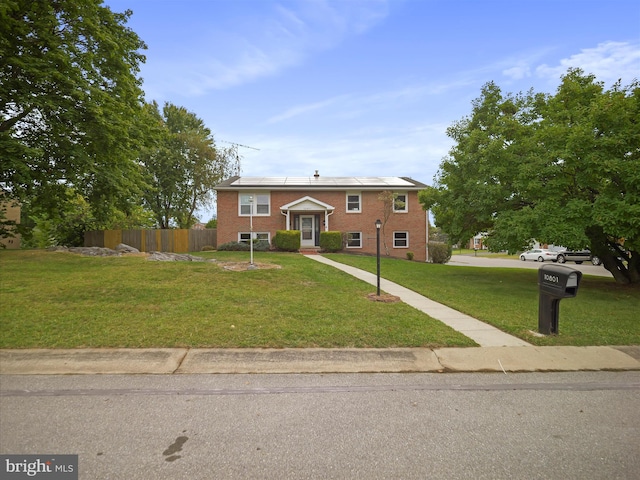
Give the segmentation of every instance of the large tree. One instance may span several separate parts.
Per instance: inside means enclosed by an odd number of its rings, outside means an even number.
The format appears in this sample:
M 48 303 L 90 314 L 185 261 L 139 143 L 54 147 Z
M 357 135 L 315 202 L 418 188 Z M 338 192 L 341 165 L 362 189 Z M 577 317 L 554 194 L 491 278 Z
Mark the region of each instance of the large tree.
M 0 188 L 5 195 L 20 201 L 33 213 L 56 218 L 60 203 L 66 201 L 70 188 L 85 198 L 97 219 L 105 219 L 116 209 L 124 211 L 138 201 L 134 194 L 141 179 L 136 161 L 137 139 L 134 123 L 142 104 L 141 80 L 137 76 L 144 57 L 140 52 L 146 46 L 126 24 L 131 12 L 114 13 L 99 0 L 3 0 L 0 4 L 0 139 Z
M 189 228 L 196 222 L 195 211 L 199 208 L 206 207 L 213 203 L 214 186 L 224 179 L 239 172 L 239 157 L 236 148 L 221 149 L 217 148 L 210 131 L 198 117 L 184 108 L 166 102 L 161 113 L 156 102 L 144 106 L 149 127 L 148 133 L 149 146 L 142 154 L 140 160 L 149 187 L 144 196 L 146 206 L 153 212 L 159 228 L 169 228 L 175 226 L 182 228 Z
M 636 80 L 624 88 L 618 83 L 608 90 L 591 75 L 586 75 L 579 69 L 568 70 L 555 95 L 537 94 L 504 95 L 494 83 L 485 84 L 479 98 L 473 102 L 472 114 L 451 126 L 446 133 L 456 142 L 448 157 L 444 158 L 435 179 L 435 185 L 420 193 L 424 208 L 432 208 L 437 224 L 451 236 L 452 242 L 465 241 L 478 232 L 488 232 L 487 244 L 492 248 L 514 251 L 525 248 L 534 240 L 574 248 L 588 247 L 597 255 L 619 283 L 640 283 L 640 86 Z

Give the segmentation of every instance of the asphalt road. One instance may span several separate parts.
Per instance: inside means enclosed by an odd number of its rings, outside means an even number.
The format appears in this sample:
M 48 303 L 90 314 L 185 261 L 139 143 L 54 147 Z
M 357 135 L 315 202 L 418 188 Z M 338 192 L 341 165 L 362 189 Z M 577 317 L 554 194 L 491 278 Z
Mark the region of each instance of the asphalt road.
M 33 376 L 3 375 L 0 379 L 0 452 L 16 454 L 79 454 L 80 479 L 426 479 L 635 479 L 640 471 L 638 448 L 640 437 L 640 372 L 580 372 L 576 373 L 473 374 L 190 375 L 145 375 Z
M 539 269 L 543 265 L 561 265 L 553 262 L 546 262 L 524 261 L 512 259 L 498 258 L 484 256 L 464 255 L 453 255 L 447 265 L 456 265 L 486 267 L 519 268 Z M 568 262 L 563 265 L 580 271 L 586 275 L 591 275 L 608 277 L 613 278 L 610 272 L 605 269 L 602 265 L 595 266 L 590 263 L 584 263 L 579 265 L 572 262 Z

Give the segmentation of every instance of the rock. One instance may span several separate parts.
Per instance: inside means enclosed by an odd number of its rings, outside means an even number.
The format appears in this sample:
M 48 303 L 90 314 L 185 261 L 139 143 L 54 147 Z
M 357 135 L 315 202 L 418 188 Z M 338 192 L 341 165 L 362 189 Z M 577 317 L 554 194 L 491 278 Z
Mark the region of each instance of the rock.
M 101 247 L 58 247 L 47 249 L 51 251 L 60 251 L 90 256 L 120 256 L 124 254 L 140 254 L 140 250 L 125 244 L 119 244 L 115 250 Z M 187 254 L 182 254 L 166 252 L 156 252 L 151 252 L 146 259 L 156 261 L 182 261 L 203 262 L 208 259 Z M 210 262 L 214 262 L 217 260 L 211 259 Z
M 117 252 L 124 253 L 140 253 L 140 251 L 136 248 L 122 243 L 117 245 L 115 249 Z
M 108 248 L 100 247 L 71 247 L 67 250 L 70 252 L 87 256 L 118 256 L 121 254 L 114 250 Z
M 202 257 L 198 257 L 187 254 L 181 254 L 165 252 L 151 252 L 147 260 L 156 261 L 191 261 L 202 262 L 206 260 Z

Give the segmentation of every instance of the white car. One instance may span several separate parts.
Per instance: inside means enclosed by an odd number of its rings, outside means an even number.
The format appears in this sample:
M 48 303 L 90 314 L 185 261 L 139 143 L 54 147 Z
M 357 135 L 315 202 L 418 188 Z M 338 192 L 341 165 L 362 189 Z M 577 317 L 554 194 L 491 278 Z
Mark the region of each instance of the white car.
M 555 262 L 557 262 L 558 252 L 554 252 L 546 249 L 532 249 L 521 254 L 519 258 L 523 261 L 530 260 L 541 262 L 549 260 Z

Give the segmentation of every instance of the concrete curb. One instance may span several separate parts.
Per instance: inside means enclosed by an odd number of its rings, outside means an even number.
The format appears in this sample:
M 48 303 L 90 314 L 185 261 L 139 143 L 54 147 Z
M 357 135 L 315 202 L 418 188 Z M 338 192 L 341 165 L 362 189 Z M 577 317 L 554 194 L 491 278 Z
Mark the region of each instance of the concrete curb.
M 24 350 L 0 350 L 0 374 L 168 374 L 173 373 L 177 370 L 187 353 L 187 349 L 44 349 L 26 349 Z
M 16 375 L 127 374 L 243 374 L 322 373 L 483 372 L 581 371 L 604 370 L 640 370 L 639 347 L 483 347 L 432 349 L 424 348 L 370 349 L 136 349 L 0 350 L 0 375 Z
M 640 361 L 633 357 L 615 348 L 602 346 L 572 347 L 547 346 L 549 347 L 495 347 L 444 349 L 434 350 L 441 364 L 447 371 L 466 372 L 500 371 L 509 372 L 559 371 L 629 370 L 640 370 Z

